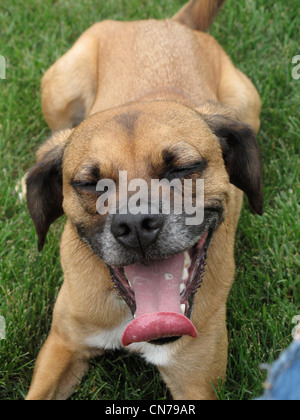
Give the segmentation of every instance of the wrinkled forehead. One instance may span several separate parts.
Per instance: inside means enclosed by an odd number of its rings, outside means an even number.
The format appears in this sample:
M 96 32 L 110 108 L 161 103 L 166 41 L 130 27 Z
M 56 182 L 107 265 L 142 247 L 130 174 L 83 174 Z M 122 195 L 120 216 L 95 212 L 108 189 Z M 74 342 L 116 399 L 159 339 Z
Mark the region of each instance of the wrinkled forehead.
M 174 163 L 183 164 L 199 159 L 199 157 L 208 158 L 211 153 L 214 141 L 214 137 L 200 115 L 191 109 L 176 104 L 160 103 L 151 103 L 138 106 L 131 106 L 96 114 L 88 119 L 75 130 L 68 145 L 65 156 L 66 167 L 71 163 L 72 169 L 78 168 L 82 165 L 89 166 L 89 162 L 93 166 L 101 165 L 101 172 L 108 174 L 112 172 L 112 168 L 131 172 L 136 175 L 138 171 L 145 172 L 145 168 L 155 165 L 159 166 L 172 159 Z

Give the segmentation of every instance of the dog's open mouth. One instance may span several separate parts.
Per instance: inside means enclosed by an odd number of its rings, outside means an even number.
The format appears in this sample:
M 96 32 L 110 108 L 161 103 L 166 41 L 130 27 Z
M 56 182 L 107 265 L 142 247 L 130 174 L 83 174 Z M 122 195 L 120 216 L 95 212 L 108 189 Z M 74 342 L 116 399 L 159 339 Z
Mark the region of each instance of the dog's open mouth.
M 196 293 L 202 282 L 206 263 L 208 246 L 211 236 L 207 231 L 195 247 L 190 250 L 163 260 L 155 260 L 144 264 L 140 263 L 122 268 L 109 267 L 115 288 L 119 294 L 126 302 L 135 318 L 127 327 L 122 338 L 122 345 L 127 346 L 136 342 L 151 342 L 155 344 L 165 344 L 185 335 L 197 338 L 197 330 L 190 320 L 195 292 Z

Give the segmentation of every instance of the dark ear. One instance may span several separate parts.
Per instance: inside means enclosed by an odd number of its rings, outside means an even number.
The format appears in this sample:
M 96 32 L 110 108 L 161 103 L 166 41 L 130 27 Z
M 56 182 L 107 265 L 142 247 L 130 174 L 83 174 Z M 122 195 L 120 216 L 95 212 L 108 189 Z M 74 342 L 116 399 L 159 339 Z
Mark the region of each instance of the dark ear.
M 38 158 L 38 162 L 28 173 L 26 177 L 27 195 L 27 204 L 38 235 L 38 248 L 40 252 L 43 248 L 47 233 L 52 223 L 57 219 L 64 214 L 62 205 L 63 201 L 62 184 L 62 166 L 65 146 L 71 130 L 66 130 L 56 134 L 46 141 L 37 154 Z
M 223 156 L 226 168 L 230 177 L 230 182 L 243 191 L 244 191 L 248 198 L 251 210 L 259 215 L 263 214 L 262 170 L 262 161 L 256 136 L 253 130 L 250 126 L 234 120 L 229 117 L 218 115 L 205 115 L 204 118 L 212 131 L 219 139 L 223 152 Z

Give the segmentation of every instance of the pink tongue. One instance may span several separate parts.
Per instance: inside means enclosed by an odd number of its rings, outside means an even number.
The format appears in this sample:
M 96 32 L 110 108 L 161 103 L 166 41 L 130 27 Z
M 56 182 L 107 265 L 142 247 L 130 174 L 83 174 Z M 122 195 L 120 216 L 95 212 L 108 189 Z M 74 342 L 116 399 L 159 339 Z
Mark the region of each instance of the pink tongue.
M 189 319 L 183 315 L 180 306 L 180 287 L 184 263 L 184 253 L 165 260 L 151 262 L 149 266 L 138 264 L 125 267 L 125 273 L 131 284 L 134 290 L 137 309 L 135 316 L 135 320 L 130 323 L 123 334 L 122 341 L 123 346 L 127 346 L 132 343 L 137 342 L 151 341 L 159 338 L 189 335 L 195 338 L 197 335 L 196 329 Z

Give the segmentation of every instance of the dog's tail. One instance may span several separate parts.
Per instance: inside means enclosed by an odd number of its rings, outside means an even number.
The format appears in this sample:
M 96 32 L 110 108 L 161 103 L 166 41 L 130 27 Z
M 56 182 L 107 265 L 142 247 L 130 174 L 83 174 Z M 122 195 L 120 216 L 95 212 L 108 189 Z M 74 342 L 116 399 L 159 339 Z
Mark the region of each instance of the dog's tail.
M 177 21 L 195 30 L 206 31 L 212 23 L 221 8 L 226 0 L 190 0 L 173 18 L 173 20 Z

